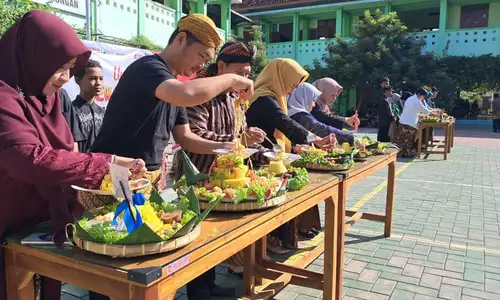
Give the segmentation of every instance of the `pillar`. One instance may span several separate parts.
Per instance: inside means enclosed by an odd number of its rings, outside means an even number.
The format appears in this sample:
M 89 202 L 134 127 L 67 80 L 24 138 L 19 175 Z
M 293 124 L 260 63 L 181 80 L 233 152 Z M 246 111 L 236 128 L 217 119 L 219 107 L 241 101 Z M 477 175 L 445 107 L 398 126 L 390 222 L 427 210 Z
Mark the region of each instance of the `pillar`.
M 96 1 L 98 0 L 92 0 L 91 3 L 91 32 L 92 36 L 91 40 L 96 41 L 98 40 L 98 22 L 97 5 Z
M 196 4 L 197 4 L 196 11 L 201 14 L 207 15 L 207 7 L 204 0 L 198 0 Z
M 343 15 L 343 20 L 342 37 L 349 37 L 351 34 L 351 29 L 352 25 L 351 24 L 352 17 L 349 12 L 344 12 Z
M 446 28 L 447 20 L 448 4 L 448 0 L 440 0 L 440 6 L 439 25 L 439 29 L 438 50 L 438 55 L 444 55 L 445 50 L 447 42 L 446 41 Z
M 263 29 L 264 33 L 263 31 L 265 43 L 271 43 L 271 38 L 272 26 L 272 22 L 262 21 Z
M 165 5 L 175 10 L 175 15 L 174 19 L 176 24 L 182 17 L 182 0 L 164 0 L 164 5 Z
M 384 10 L 385 14 L 389 14 L 392 10 L 392 3 L 390 2 L 386 2 L 385 5 Z
M 138 18 L 137 27 L 137 36 L 141 36 L 145 34 L 145 0 L 138 0 L 137 3 L 137 14 Z
M 299 41 L 300 23 L 299 14 L 297 11 L 293 16 L 293 58 L 294 60 L 298 60 L 298 45 Z
M 343 25 L 343 9 L 338 9 L 336 12 L 336 32 L 335 36 L 338 37 L 342 36 L 343 30 L 342 31 Z
M 309 40 L 309 30 L 310 24 L 309 19 L 303 19 L 302 24 L 303 26 L 302 33 L 303 31 L 302 40 L 306 41 Z
M 220 5 L 221 11 L 221 26 L 225 33 L 226 41 L 231 35 L 231 0 L 223 0 Z

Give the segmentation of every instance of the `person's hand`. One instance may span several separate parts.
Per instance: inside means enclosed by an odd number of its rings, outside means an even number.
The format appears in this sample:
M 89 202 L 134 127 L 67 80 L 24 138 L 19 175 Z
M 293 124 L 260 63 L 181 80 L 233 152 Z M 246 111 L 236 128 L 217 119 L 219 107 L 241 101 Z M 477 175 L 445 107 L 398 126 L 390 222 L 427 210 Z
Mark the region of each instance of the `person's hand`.
M 350 117 L 345 119 L 345 123 L 351 127 L 355 128 L 357 125 L 359 128 L 360 122 L 358 115 L 354 114 L 356 115 L 354 115 Z
M 259 128 L 255 127 L 250 127 L 246 129 L 245 136 L 241 139 L 243 140 L 241 141 L 246 143 L 246 145 L 259 144 L 263 142 L 265 137 L 265 132 Z
M 292 150 L 293 153 L 302 153 L 303 151 L 308 149 L 312 147 L 309 145 L 295 145 Z
M 254 93 L 254 82 L 250 79 L 237 75 L 235 75 L 233 84 L 232 89 L 239 94 L 240 98 L 245 99 L 247 99 L 251 97 Z
M 337 142 L 335 134 L 331 134 L 327 136 L 317 140 L 313 142 L 313 143 L 321 148 L 325 148 L 334 146 L 338 143 Z
M 145 175 L 147 171 L 145 164 L 145 162 L 141 159 L 136 159 L 118 156 L 114 156 L 114 161 L 111 162 L 122 167 L 129 169 L 129 177 L 131 177 L 131 179 L 136 179 L 143 178 Z
M 222 145 L 222 149 L 230 149 L 230 150 L 234 149 L 235 145 L 235 142 L 223 142 Z

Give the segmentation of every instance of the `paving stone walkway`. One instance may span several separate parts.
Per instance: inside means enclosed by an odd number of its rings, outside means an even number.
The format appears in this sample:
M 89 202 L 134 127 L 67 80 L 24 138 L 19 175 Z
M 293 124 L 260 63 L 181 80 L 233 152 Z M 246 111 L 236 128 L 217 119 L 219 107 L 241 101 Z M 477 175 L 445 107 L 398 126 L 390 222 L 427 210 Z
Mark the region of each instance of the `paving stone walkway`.
M 383 238 L 383 224 L 360 220 L 347 233 L 346 244 L 343 300 L 362 299 L 389 299 L 400 300 L 449 299 L 453 300 L 500 299 L 500 134 L 494 135 L 485 131 L 457 129 L 457 136 L 454 148 L 447 161 L 443 161 L 442 155 L 432 155 L 424 160 L 398 160 L 397 169 L 396 196 L 394 215 L 393 234 L 390 238 Z M 364 205 L 359 210 L 384 213 L 385 208 L 386 170 L 383 170 L 353 186 L 349 194 L 348 207 Z M 293 300 L 322 299 L 322 291 L 294 286 L 288 286 L 274 299 Z M 241 294 L 241 279 L 228 273 L 225 267 L 219 266 L 217 281 L 223 285 L 236 287 Z M 86 291 L 69 286 L 64 286 L 63 300 L 87 299 Z M 308 268 L 321 273 L 323 261 L 321 257 Z M 182 288 L 177 299 L 187 300 Z

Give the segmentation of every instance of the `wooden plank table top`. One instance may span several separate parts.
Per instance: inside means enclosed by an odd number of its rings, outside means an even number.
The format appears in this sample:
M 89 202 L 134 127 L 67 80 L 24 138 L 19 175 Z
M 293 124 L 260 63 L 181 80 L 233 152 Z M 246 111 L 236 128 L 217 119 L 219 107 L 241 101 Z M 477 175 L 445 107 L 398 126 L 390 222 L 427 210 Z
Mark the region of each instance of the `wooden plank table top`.
M 7 278 L 8 300 L 33 300 L 30 290 L 32 279 L 34 273 L 55 279 L 109 296 L 114 300 L 130 299 L 137 300 L 172 299 L 178 289 L 199 275 L 220 263 L 241 250 L 251 251 L 256 242 L 281 225 L 299 215 L 319 202 L 337 195 L 339 181 L 338 177 L 330 173 L 311 173 L 309 184 L 301 190 L 287 194 L 289 201 L 278 207 L 260 211 L 243 213 L 212 213 L 202 224 L 202 232 L 200 237 L 184 248 L 165 254 L 134 258 L 113 258 L 95 254 L 71 247 L 64 248 L 38 247 L 20 244 L 22 239 L 33 232 L 44 232 L 39 228 L 32 228 L 9 235 L 5 247 Z M 332 290 L 326 294 L 334 294 L 336 278 L 335 262 L 325 258 L 325 266 L 325 286 Z M 331 242 L 328 251 L 333 260 L 335 256 L 335 242 Z M 337 199 L 333 199 L 327 206 L 332 206 L 331 212 L 336 208 Z M 331 214 L 329 223 L 335 222 L 335 214 Z M 333 228 L 328 237 L 335 240 Z
M 381 155 L 369 157 L 366 162 L 358 164 L 353 168 L 343 173 L 344 178 L 341 182 L 339 188 L 338 212 L 337 225 L 338 223 L 337 234 L 337 277 L 337 284 L 336 282 L 337 291 L 334 299 L 342 299 L 343 279 L 344 252 L 345 234 L 346 230 L 352 226 L 357 220 L 362 219 L 370 220 L 385 223 L 384 235 L 388 238 L 391 234 L 392 228 L 392 221 L 394 200 L 395 178 L 395 173 L 397 154 L 397 149 L 387 149 L 386 155 Z M 371 175 L 385 167 L 388 167 L 387 191 L 386 204 L 386 210 L 385 215 L 381 215 L 365 212 L 351 211 L 346 209 L 347 195 L 350 188 L 353 184 Z M 346 222 L 346 216 L 350 217 Z

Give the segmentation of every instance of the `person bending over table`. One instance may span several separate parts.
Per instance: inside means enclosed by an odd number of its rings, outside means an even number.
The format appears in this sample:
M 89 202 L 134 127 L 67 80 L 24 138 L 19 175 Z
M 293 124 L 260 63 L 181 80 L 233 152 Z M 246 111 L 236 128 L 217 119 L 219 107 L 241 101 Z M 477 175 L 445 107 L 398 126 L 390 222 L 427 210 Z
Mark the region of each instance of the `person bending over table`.
M 192 14 L 181 19 L 176 29 L 171 36 L 166 47 L 161 53 L 140 58 L 127 67 L 113 93 L 106 111 L 100 133 L 91 148 L 92 151 L 136 156 L 144 159 L 148 172 L 147 176 L 158 190 L 166 186 L 166 172 L 164 151 L 172 133 L 174 138 L 185 150 L 210 155 L 215 148 L 232 148 L 233 143 L 207 140 L 190 131 L 185 107 L 195 106 L 209 101 L 223 92 L 232 89 L 243 96 L 248 97 L 253 94 L 253 82 L 245 77 L 229 73 L 207 78 L 203 78 L 182 82 L 176 79 L 176 75 L 190 76 L 200 71 L 206 62 L 212 59 L 221 42 L 215 23 L 207 16 L 200 14 Z M 212 281 L 210 286 L 188 284 L 188 298 L 192 300 L 207 299 L 211 296 L 234 296 L 234 289 L 217 287 Z M 214 267 L 202 276 L 213 276 L 215 269 Z
M 351 127 L 359 126 L 360 122 L 358 116 L 354 115 L 350 117 L 345 117 L 331 114 L 329 107 L 340 95 L 343 90 L 343 87 L 337 83 L 334 79 L 326 77 L 315 81 L 313 84 L 321 93 L 321 94 L 316 104 L 311 113 L 317 120 L 327 125 L 334 127 L 341 130 L 345 124 Z
M 287 102 L 288 108 L 288 116 L 308 130 L 318 136 L 326 136 L 330 134 L 335 134 L 336 138 L 339 143 L 347 142 L 353 145 L 354 141 L 354 135 L 325 124 L 317 120 L 311 113 L 311 112 L 317 104 L 318 100 L 322 93 L 315 87 L 311 84 L 305 82 L 298 86 L 289 97 Z
M 35 10 L 26 14 L 0 38 L 0 98 L 2 102 L 0 109 L 0 192 L 2 196 L 0 202 L 0 237 L 7 231 L 26 226 L 34 226 L 38 223 L 50 220 L 53 238 L 56 243 L 63 243 L 66 238 L 64 233 L 65 225 L 80 217 L 84 210 L 76 200 L 76 196 L 70 186 L 75 185 L 98 190 L 108 170 L 110 161 L 130 169 L 135 177 L 141 177 L 145 171 L 143 160 L 98 153 L 79 153 L 74 151 L 74 141 L 61 109 L 62 105 L 60 89 L 87 61 L 91 52 L 79 39 L 75 32 L 67 23 L 50 13 Z M 57 280 L 37 277 L 35 291 L 41 300 L 58 300 L 61 295 L 61 283 Z M 7 299 L 6 290 L 6 280 L 3 247 L 0 247 L 0 299 Z
M 419 88 L 414 96 L 409 97 L 406 101 L 399 121 L 400 125 L 397 129 L 395 143 L 399 146 L 400 152 L 397 154 L 403 157 L 414 157 L 416 150 L 416 142 L 418 130 L 419 114 L 422 113 L 428 115 L 434 112 L 423 103 L 429 93 L 423 88 Z
M 186 108 L 191 131 L 199 136 L 208 140 L 223 142 L 231 142 L 238 138 L 242 132 L 236 132 L 241 129 L 246 135 L 242 140 L 242 144 L 252 145 L 261 143 L 264 139 L 264 132 L 257 128 L 246 128 L 243 108 L 235 106 L 239 97 L 238 93 L 231 90 L 227 90 L 215 97 L 210 102 L 195 106 Z M 251 72 L 251 64 L 256 52 L 255 48 L 243 42 L 228 42 L 222 46 L 215 62 L 197 74 L 197 78 L 207 78 L 229 73 L 236 74 L 247 78 Z M 199 154 L 195 151 L 187 152 L 188 157 L 201 173 L 207 174 L 215 159 L 215 154 Z M 235 255 L 226 261 L 229 267 L 230 272 L 240 274 L 243 270 L 243 253 L 240 252 Z M 174 156 L 175 173 L 174 177 L 177 181 L 184 174 L 181 156 L 177 152 Z M 210 278 L 212 282 L 216 278 Z
M 287 115 L 287 97 L 292 93 L 294 89 L 305 81 L 309 75 L 297 62 L 291 59 L 278 58 L 271 60 L 258 76 L 255 83 L 255 94 L 247 101 L 249 106 L 246 114 L 248 126 L 261 128 L 271 140 L 279 145 L 287 152 L 292 152 L 291 144 L 307 144 L 314 143 L 320 147 L 334 143 L 335 135 L 328 135 L 323 138 L 319 138 Z M 279 254 L 287 252 L 281 246 L 297 248 L 298 244 L 298 237 L 297 222 L 300 228 L 320 228 L 319 214 L 316 210 L 311 209 L 286 225 L 278 230 L 273 232 L 268 242 L 268 250 Z M 272 144 L 266 141 L 262 144 L 268 148 L 272 148 Z

